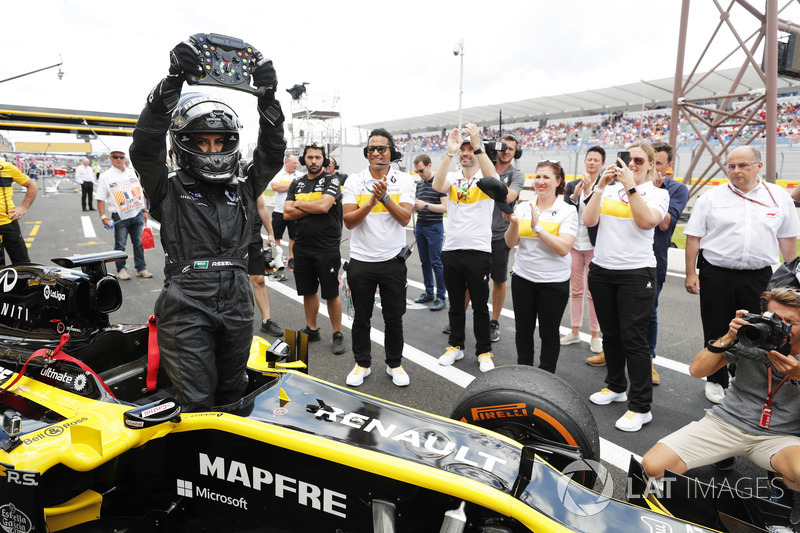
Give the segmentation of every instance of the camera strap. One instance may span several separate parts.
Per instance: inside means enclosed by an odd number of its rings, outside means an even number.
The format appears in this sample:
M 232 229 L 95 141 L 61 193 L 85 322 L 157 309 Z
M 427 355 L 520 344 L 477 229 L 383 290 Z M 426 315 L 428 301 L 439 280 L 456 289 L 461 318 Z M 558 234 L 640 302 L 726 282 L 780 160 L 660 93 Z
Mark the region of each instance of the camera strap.
M 771 400 L 785 382 L 789 379 L 789 375 L 786 375 L 773 390 L 772 387 L 772 364 L 768 362 L 767 366 L 768 380 L 768 386 L 766 403 L 762 407 L 761 416 L 759 425 L 761 428 L 768 429 L 771 422 L 772 413 Z

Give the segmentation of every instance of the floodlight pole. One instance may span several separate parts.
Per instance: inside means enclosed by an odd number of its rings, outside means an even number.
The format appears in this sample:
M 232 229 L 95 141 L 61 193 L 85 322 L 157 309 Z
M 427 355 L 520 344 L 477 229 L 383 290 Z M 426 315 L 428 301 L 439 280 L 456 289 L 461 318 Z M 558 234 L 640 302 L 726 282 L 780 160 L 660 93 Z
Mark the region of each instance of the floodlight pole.
M 459 108 L 458 129 L 460 133 L 462 124 L 462 109 L 463 87 L 464 61 L 464 39 L 461 39 L 457 44 L 457 48 L 455 54 L 460 56 L 460 73 L 459 96 Z
M 0 79 L 0 83 L 2 83 L 23 77 L 40 72 L 46 70 L 54 68 L 59 67 L 63 65 L 63 61 L 59 61 L 61 62 L 45 67 L 41 68 L 28 72 L 1 80 Z M 59 68 L 59 81 L 62 77 L 63 73 Z

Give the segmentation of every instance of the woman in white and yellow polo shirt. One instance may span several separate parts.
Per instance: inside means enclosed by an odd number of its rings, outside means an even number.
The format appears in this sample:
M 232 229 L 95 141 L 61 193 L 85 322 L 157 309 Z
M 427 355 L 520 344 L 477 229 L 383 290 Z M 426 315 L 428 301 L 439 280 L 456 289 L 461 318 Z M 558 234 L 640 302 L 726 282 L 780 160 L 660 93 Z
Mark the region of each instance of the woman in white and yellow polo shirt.
M 559 326 L 569 298 L 569 281 L 571 270 L 571 258 L 570 253 L 577 231 L 578 222 L 576 209 L 564 202 L 565 176 L 560 163 L 556 161 L 540 161 L 537 166 L 533 185 L 536 195 L 532 200 L 521 203 L 512 214 L 503 216 L 511 222 L 505 236 L 506 243 L 510 248 L 518 245 L 512 275 L 511 287 L 516 331 L 515 338 L 518 360 L 518 364 L 534 365 L 534 333 L 538 316 L 541 345 L 540 368 L 555 373 L 558 358 L 560 353 Z
M 594 257 L 589 267 L 588 282 L 603 336 L 603 343 L 607 366 L 606 387 L 590 396 L 590 401 L 598 405 L 606 405 L 615 402 L 627 402 L 628 410 L 615 424 L 616 428 L 625 431 L 636 431 L 653 419 L 650 411 L 652 398 L 651 363 L 646 333 L 656 294 L 656 260 L 653 250 L 654 229 L 663 219 L 668 209 L 669 197 L 667 190 L 654 187 L 655 167 L 655 153 L 650 143 L 638 142 L 629 146 L 630 164 L 617 158 L 617 163 L 607 166 L 584 211 L 583 220 L 587 227 L 598 226 Z M 626 378 L 626 367 L 630 384 Z

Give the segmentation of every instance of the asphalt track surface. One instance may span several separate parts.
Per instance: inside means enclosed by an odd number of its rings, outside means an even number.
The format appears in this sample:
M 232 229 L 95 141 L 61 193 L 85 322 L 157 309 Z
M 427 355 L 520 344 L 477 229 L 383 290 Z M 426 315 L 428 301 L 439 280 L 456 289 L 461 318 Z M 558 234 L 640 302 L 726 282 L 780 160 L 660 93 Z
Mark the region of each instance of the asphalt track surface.
M 624 403 L 596 406 L 588 402 L 588 396 L 604 386 L 605 368 L 588 366 L 584 359 L 590 356 L 587 334 L 581 343 L 562 347 L 556 374 L 572 385 L 591 407 L 601 434 L 601 457 L 612 475 L 615 498 L 625 498 L 625 472 L 631 454 L 640 457 L 663 436 L 703 416 L 704 410 L 713 406 L 704 396 L 704 381 L 688 376 L 688 365 L 703 344 L 698 298 L 684 291 L 682 275 L 670 274 L 662 291 L 659 307 L 659 337 L 656 366 L 661 376 L 661 385 L 654 387 L 653 421 L 637 433 L 625 433 L 614 428 L 614 422 L 627 411 Z M 455 401 L 465 386 L 479 374 L 468 312 L 465 358 L 450 367 L 441 367 L 436 360 L 448 343 L 441 329 L 448 323 L 447 310 L 431 312 L 426 305 L 413 304 L 413 299 L 424 290 L 417 252 L 408 261 L 408 308 L 404 321 L 405 340 L 404 367 L 410 377 L 410 386 L 401 388 L 394 386 L 385 371 L 383 343 L 383 321 L 379 308 L 374 310 L 372 326 L 372 373 L 358 389 L 362 392 L 447 417 Z M 83 212 L 80 207 L 80 195 L 73 192 L 59 192 L 48 185 L 47 197 L 41 192 L 21 224 L 32 261 L 51 266 L 51 258 L 113 250 L 114 242 L 113 231 L 105 231 L 96 211 Z M 154 227 L 156 249 L 146 251 L 147 268 L 155 278 L 120 281 L 124 298 L 122 308 L 110 316 L 113 323 L 145 323 L 163 284 L 163 254 L 158 236 L 159 230 Z M 323 341 L 309 344 L 309 373 L 342 386 L 354 363 L 351 350 L 350 321 L 344 316 L 345 355 L 333 355 L 330 350 L 332 331 L 323 300 L 319 322 Z M 268 281 L 273 319 L 285 328 L 301 329 L 305 324 L 302 301 L 296 294 L 292 273 L 287 270 L 287 282 Z M 501 318 L 501 340 L 493 345 L 495 365 L 515 364 L 514 322 L 510 286 Z M 738 459 L 734 470 L 723 474 L 707 466 L 690 473 L 704 479 L 712 477 L 734 481 L 741 476 L 756 478 L 765 474 L 745 460 Z M 348 232 L 345 228 L 341 254 L 345 259 L 349 254 Z M 134 275 L 131 247 L 128 243 L 128 269 Z M 569 310 L 562 319 L 562 335 L 569 326 Z M 260 312 L 256 309 L 253 333 L 258 334 Z M 410 227 L 406 234 L 409 244 L 414 239 Z M 15 201 L 22 202 L 22 192 L 16 192 Z M 588 314 L 585 318 L 584 331 L 588 331 Z M 536 355 L 538 363 L 539 342 L 536 338 Z

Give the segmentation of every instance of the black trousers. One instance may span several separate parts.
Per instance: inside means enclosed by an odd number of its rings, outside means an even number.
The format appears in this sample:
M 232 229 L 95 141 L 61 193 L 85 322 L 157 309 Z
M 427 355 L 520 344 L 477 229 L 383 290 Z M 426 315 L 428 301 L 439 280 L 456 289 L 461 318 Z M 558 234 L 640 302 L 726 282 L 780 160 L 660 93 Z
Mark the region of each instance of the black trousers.
M 512 273 L 511 288 L 515 318 L 515 339 L 518 359 L 517 364 L 533 366 L 534 360 L 534 335 L 537 317 L 539 322 L 539 336 L 541 340 L 541 354 L 539 368 L 555 373 L 560 350 L 559 326 L 569 298 L 569 280 L 553 283 L 535 283 Z
M 602 333 L 607 370 L 606 382 L 609 389 L 617 393 L 624 392 L 629 388 L 625 373 L 627 367 L 630 388 L 628 395 L 628 410 L 640 413 L 649 412 L 652 401 L 652 386 L 651 361 L 647 336 L 647 330 L 656 296 L 656 268 L 645 268 L 622 270 L 607 270 L 592 263 L 589 268 L 588 279 L 589 288 L 593 296 L 595 308 Z
M 93 209 L 92 203 L 93 199 L 93 190 L 94 184 L 91 182 L 83 182 L 81 185 L 81 204 L 83 210 Z
M 386 364 L 393 368 L 401 365 L 404 341 L 403 330 L 403 316 L 406 311 L 407 268 L 404 261 L 394 259 L 381 262 L 364 262 L 350 258 L 347 274 L 354 310 L 354 317 L 352 329 L 352 347 L 356 363 L 360 366 L 367 368 L 371 367 L 371 347 L 370 332 L 376 289 L 380 288 L 381 305 L 384 322 Z
M 441 253 L 445 284 L 450 301 L 449 312 L 449 319 L 451 331 L 448 342 L 450 346 L 465 348 L 465 325 L 466 315 L 464 307 L 466 298 L 466 291 L 469 290 L 473 314 L 473 328 L 476 341 L 475 355 L 491 352 L 490 325 L 490 317 L 488 309 L 489 287 L 489 278 L 492 264 L 490 253 L 473 250 L 454 250 Z
M 745 309 L 752 313 L 760 313 L 760 295 L 766 288 L 772 273 L 771 266 L 756 270 L 733 270 L 715 266 L 704 259 L 701 254 L 698 262 L 699 270 L 701 319 L 703 324 L 704 346 L 707 341 L 720 338 L 728 331 L 730 322 L 735 316 L 736 310 Z M 727 389 L 729 382 L 729 375 L 727 366 L 707 377 L 708 382 L 717 383 Z
M 7 264 L 13 264 L 23 262 L 30 262 L 29 256 L 24 238 L 23 238 L 18 220 L 14 220 L 8 224 L 0 225 L 0 237 L 2 237 L 2 247 L 10 260 Z M 4 259 L 0 257 L 3 264 L 6 264 Z

